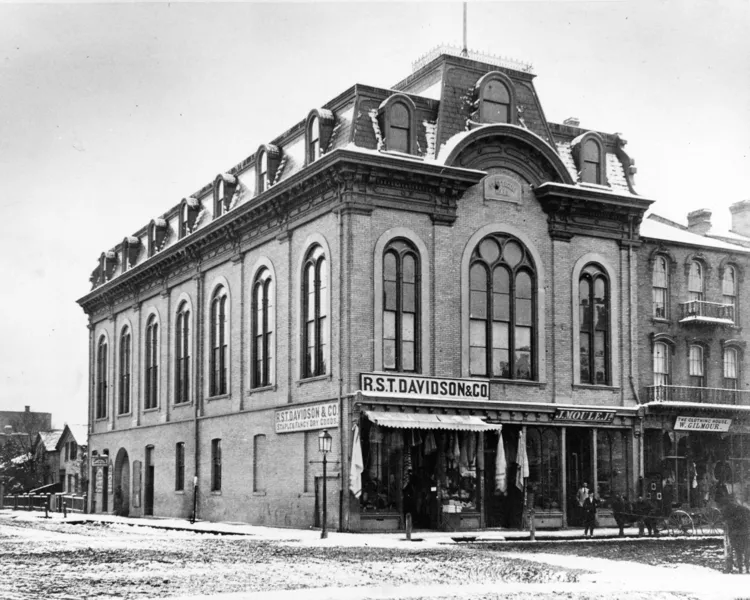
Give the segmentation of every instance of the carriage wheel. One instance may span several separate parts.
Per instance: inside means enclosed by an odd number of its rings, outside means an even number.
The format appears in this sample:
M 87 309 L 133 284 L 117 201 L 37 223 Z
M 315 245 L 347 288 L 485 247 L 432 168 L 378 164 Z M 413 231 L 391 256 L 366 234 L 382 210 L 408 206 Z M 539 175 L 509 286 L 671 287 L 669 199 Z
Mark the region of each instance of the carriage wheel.
M 704 532 L 712 535 L 723 534 L 724 529 L 724 525 L 721 513 L 716 507 L 710 507 L 704 510 L 702 517 L 702 521 Z
M 687 512 L 680 510 L 675 510 L 668 518 L 668 527 L 671 535 L 695 535 L 695 527 L 692 518 Z

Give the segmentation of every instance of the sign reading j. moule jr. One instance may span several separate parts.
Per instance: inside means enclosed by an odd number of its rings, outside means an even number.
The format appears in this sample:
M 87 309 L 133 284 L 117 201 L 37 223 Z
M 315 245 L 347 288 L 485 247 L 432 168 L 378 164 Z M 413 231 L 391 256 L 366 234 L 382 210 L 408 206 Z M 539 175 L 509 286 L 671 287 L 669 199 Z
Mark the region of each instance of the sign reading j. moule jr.
M 610 423 L 614 420 L 615 414 L 615 410 L 599 410 L 570 408 L 558 408 L 554 414 L 554 421 L 568 421 L 594 423 Z
M 485 401 L 489 399 L 489 384 L 486 380 L 438 378 L 377 373 L 361 373 L 361 391 L 363 395 L 384 397 L 463 401 L 473 401 L 478 400 Z
M 285 409 L 275 411 L 275 433 L 289 433 L 293 432 L 338 427 L 338 401 L 325 402 Z
M 674 428 L 675 430 L 728 432 L 731 424 L 731 419 L 711 418 L 684 416 L 677 416 Z

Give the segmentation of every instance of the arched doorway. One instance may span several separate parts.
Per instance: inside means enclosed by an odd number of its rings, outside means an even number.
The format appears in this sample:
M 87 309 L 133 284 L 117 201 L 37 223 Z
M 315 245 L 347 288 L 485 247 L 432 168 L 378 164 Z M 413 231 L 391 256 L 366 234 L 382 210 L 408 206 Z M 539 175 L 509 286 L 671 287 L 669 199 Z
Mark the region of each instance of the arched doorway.
M 128 516 L 130 507 L 129 499 L 130 497 L 130 467 L 128 453 L 124 448 L 121 448 L 116 456 L 114 476 L 114 511 L 117 516 Z

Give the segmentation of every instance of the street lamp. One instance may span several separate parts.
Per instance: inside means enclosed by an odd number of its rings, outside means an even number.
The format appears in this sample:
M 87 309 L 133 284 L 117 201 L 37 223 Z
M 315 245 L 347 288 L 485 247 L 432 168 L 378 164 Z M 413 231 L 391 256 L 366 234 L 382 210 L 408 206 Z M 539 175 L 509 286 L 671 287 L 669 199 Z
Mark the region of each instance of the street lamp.
M 332 437 L 325 429 L 318 436 L 319 452 L 323 454 L 323 486 L 322 499 L 323 509 L 321 538 L 324 539 L 328 537 L 327 526 L 327 454 L 331 451 L 332 443 Z

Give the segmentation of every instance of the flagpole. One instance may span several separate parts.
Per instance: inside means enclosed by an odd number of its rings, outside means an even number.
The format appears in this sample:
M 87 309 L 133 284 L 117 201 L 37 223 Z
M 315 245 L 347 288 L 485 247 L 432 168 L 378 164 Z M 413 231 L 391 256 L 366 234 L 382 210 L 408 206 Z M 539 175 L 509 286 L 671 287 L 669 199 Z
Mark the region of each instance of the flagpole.
M 467 2 L 463 2 L 463 46 L 461 54 L 464 57 L 468 57 L 467 38 Z

